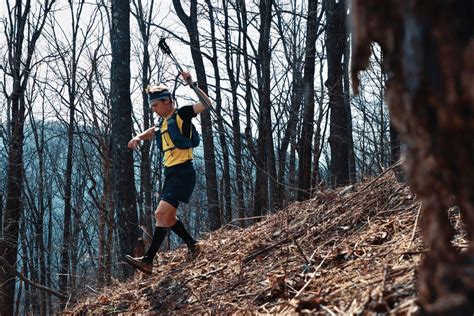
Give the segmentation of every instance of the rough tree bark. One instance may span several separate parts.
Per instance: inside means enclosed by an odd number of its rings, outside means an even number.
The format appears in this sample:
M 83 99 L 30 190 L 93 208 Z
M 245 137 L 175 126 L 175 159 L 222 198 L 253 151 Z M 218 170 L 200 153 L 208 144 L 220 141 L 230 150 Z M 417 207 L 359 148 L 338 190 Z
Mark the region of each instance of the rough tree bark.
M 329 141 L 331 149 L 330 175 L 332 184 L 337 185 L 343 185 L 349 182 L 349 154 L 348 145 L 349 141 L 348 126 L 348 116 L 343 89 L 342 57 L 345 50 L 346 41 L 345 20 L 346 14 L 345 1 L 325 0 L 327 24 L 327 48 L 328 78 L 326 84 L 328 89 L 330 109 L 330 132 Z
M 422 230 L 425 242 L 430 246 L 430 251 L 425 255 L 420 269 L 418 291 L 424 314 L 465 315 L 474 313 L 474 213 L 474 29 L 472 19 L 474 15 L 474 3 L 470 1 L 423 1 L 419 0 L 397 1 L 353 1 L 354 52 L 352 66 L 354 86 L 358 85 L 357 72 L 367 67 L 371 41 L 381 44 L 384 57 L 383 65 L 390 77 L 387 83 L 387 99 L 394 123 L 407 147 L 407 172 L 409 184 L 423 202 L 422 217 Z M 451 242 L 454 233 L 447 215 L 447 210 L 453 200 L 461 209 L 469 249 L 462 253 L 452 247 Z
M 258 85 L 259 104 L 258 123 L 257 155 L 256 164 L 256 173 L 254 207 L 254 216 L 260 216 L 269 211 L 273 211 L 273 194 L 276 193 L 276 167 L 274 161 L 274 156 L 271 117 L 271 101 L 270 94 L 271 90 L 270 69 L 271 63 L 270 34 L 273 0 L 261 0 L 259 4 L 259 12 L 260 18 L 258 51 L 256 62 Z
M 301 201 L 310 198 L 312 157 L 312 144 L 314 129 L 314 115 L 315 93 L 314 84 L 315 66 L 316 44 L 318 29 L 317 1 L 308 0 L 308 14 L 305 57 L 303 84 L 304 104 L 302 128 L 301 137 L 299 141 L 299 154 L 298 177 L 298 187 L 297 200 Z
M 127 144 L 132 136 L 132 120 L 131 113 L 132 109 L 130 97 L 130 4 L 128 0 L 111 0 L 112 13 L 111 45 L 112 51 L 111 82 L 112 134 L 112 181 L 115 211 L 117 218 L 117 225 L 120 243 L 120 249 L 123 254 L 133 254 L 133 246 L 139 235 L 137 215 L 133 157 L 132 151 L 127 148 Z M 123 278 L 131 275 L 133 270 L 126 265 L 123 265 Z

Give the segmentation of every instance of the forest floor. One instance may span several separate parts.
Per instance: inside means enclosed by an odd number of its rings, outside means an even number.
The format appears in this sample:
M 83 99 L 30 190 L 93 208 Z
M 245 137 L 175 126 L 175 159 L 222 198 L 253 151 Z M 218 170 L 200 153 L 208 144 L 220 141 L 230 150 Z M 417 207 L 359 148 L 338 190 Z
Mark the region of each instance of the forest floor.
M 186 260 L 186 249 L 182 247 L 172 252 L 159 253 L 156 260 L 153 275 L 145 276 L 138 272 L 133 278 L 123 283 L 116 282 L 98 293 L 82 299 L 74 306 L 69 308 L 66 314 L 150 313 L 169 314 L 255 314 L 260 313 L 285 314 L 308 313 L 325 315 L 371 313 L 410 314 L 418 312 L 416 285 L 417 267 L 426 248 L 421 241 L 419 222 L 420 203 L 407 185 L 398 183 L 392 172 L 388 171 L 379 176 L 342 189 L 319 192 L 310 200 L 291 204 L 286 208 L 245 229 L 230 225 L 209 234 L 201 242 L 203 250 L 200 256 L 193 261 Z M 461 247 L 465 242 L 460 232 L 459 213 L 454 207 L 449 213 L 457 233 L 454 244 Z

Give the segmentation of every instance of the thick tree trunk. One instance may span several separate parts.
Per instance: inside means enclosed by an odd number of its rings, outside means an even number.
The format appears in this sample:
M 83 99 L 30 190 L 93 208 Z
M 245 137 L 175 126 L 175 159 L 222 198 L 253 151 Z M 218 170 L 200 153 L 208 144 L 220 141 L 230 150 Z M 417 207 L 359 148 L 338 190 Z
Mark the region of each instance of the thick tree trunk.
M 401 158 L 401 148 L 400 137 L 399 133 L 393 124 L 390 117 L 390 166 L 400 162 Z M 406 176 L 405 171 L 402 164 L 400 164 L 394 168 L 394 170 L 396 177 L 399 182 L 406 182 Z
M 260 18 L 258 54 L 256 61 L 258 84 L 259 105 L 258 122 L 257 156 L 256 165 L 257 170 L 256 174 L 254 206 L 254 216 L 259 216 L 264 214 L 269 211 L 273 211 L 273 194 L 276 193 L 276 167 L 274 163 L 274 156 L 271 117 L 271 100 L 270 96 L 271 84 L 270 75 L 271 69 L 270 34 L 273 0 L 262 0 L 259 4 L 259 10 Z
M 111 41 L 112 54 L 111 79 L 112 135 L 112 171 L 114 204 L 117 220 L 117 225 L 120 243 L 120 251 L 124 254 L 133 254 L 133 246 L 139 235 L 137 215 L 133 157 L 132 151 L 127 148 L 127 144 L 132 136 L 132 127 L 130 91 L 130 4 L 128 0 L 112 0 L 112 18 Z M 128 265 L 124 265 L 123 276 L 127 277 L 131 275 L 133 270 Z
M 347 109 L 343 89 L 342 57 L 345 50 L 346 41 L 345 20 L 346 15 L 345 0 L 338 1 L 332 0 L 326 0 L 327 37 L 328 77 L 326 84 L 328 90 L 331 115 L 330 120 L 330 134 L 329 141 L 331 149 L 330 175 L 331 181 L 334 185 L 343 185 L 349 183 L 349 126 Z
M 357 73 L 368 66 L 371 42 L 380 43 L 384 57 L 384 69 L 391 75 L 387 82 L 387 98 L 392 119 L 407 146 L 406 161 L 408 180 L 411 188 L 423 202 L 421 224 L 424 240 L 429 250 L 425 255 L 419 271 L 418 284 L 419 299 L 422 306 L 421 314 L 438 315 L 472 315 L 474 311 L 474 215 L 474 31 L 472 24 L 474 5 L 473 1 L 424 1 L 418 0 L 394 1 L 354 1 L 352 6 L 354 17 L 354 43 L 352 67 L 354 87 L 358 86 Z M 463 252 L 453 246 L 454 231 L 447 210 L 454 203 L 459 206 L 466 239 L 469 246 Z
M 317 1 L 308 0 L 308 16 L 306 42 L 305 56 L 304 73 L 303 81 L 304 105 L 302 129 L 301 137 L 299 141 L 299 156 L 298 179 L 298 187 L 297 200 L 301 201 L 310 198 L 311 178 L 312 172 L 311 168 L 312 154 L 312 144 L 314 129 L 314 110 L 315 94 L 314 83 L 315 65 L 316 43 L 318 27 Z
M 15 266 L 17 261 L 19 222 L 23 211 L 22 198 L 23 164 L 24 117 L 25 107 L 21 92 L 18 86 L 14 91 L 12 102 L 12 118 L 11 123 L 12 132 L 8 155 L 7 188 L 7 195 L 4 222 L 3 237 L 0 241 L 0 255 L 7 260 L 10 265 Z M 7 269 L 0 269 L 0 284 L 2 284 L 2 291 L 0 291 L 0 315 L 13 315 L 15 297 L 15 276 L 11 275 Z

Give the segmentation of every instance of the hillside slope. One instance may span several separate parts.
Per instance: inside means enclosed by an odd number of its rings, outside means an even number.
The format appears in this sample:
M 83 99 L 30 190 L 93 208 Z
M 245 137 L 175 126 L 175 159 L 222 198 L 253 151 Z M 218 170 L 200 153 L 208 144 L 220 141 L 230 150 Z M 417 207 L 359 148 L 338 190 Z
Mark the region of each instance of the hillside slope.
M 149 313 L 173 313 L 189 315 L 207 313 L 291 313 L 308 311 L 324 314 L 345 314 L 375 311 L 399 314 L 417 311 L 415 283 L 416 267 L 424 250 L 420 239 L 417 216 L 420 204 L 406 185 L 400 185 L 390 171 L 378 177 L 341 190 L 319 193 L 308 201 L 293 204 L 279 212 L 246 229 L 228 226 L 210 234 L 202 241 L 203 253 L 193 262 L 186 261 L 184 248 L 168 253 L 159 253 L 152 277 L 146 277 L 138 273 L 134 278 L 124 283 L 118 283 L 101 290 L 101 294 L 85 298 L 68 312 L 75 314 L 132 312 Z M 456 222 L 458 215 L 455 209 L 450 211 L 452 220 Z M 461 245 L 463 240 L 459 235 L 455 242 Z

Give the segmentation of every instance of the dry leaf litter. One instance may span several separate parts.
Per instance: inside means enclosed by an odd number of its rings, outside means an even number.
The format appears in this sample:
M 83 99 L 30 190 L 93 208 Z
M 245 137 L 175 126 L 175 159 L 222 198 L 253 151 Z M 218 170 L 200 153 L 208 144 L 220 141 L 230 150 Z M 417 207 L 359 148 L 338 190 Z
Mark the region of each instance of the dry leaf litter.
M 415 314 L 419 311 L 415 283 L 417 266 L 426 247 L 422 244 L 419 229 L 419 217 L 420 203 L 406 184 L 398 183 L 390 169 L 380 176 L 342 189 L 319 192 L 312 199 L 292 204 L 280 212 L 268 216 L 259 222 L 245 229 L 230 225 L 210 234 L 200 241 L 203 250 L 199 257 L 192 261 L 186 259 L 186 249 L 182 247 L 172 252 L 160 252 L 155 260 L 154 273 L 149 277 L 137 272 L 132 279 L 101 289 L 99 294 L 82 299 L 66 313 L 73 314 L 102 314 L 115 313 L 170 314 L 287 314 L 310 313 L 319 315 L 362 314 L 370 313 Z M 448 211 L 455 227 L 459 233 L 459 210 L 454 207 Z M 466 244 L 462 234 L 458 233 L 453 243 L 463 249 Z

